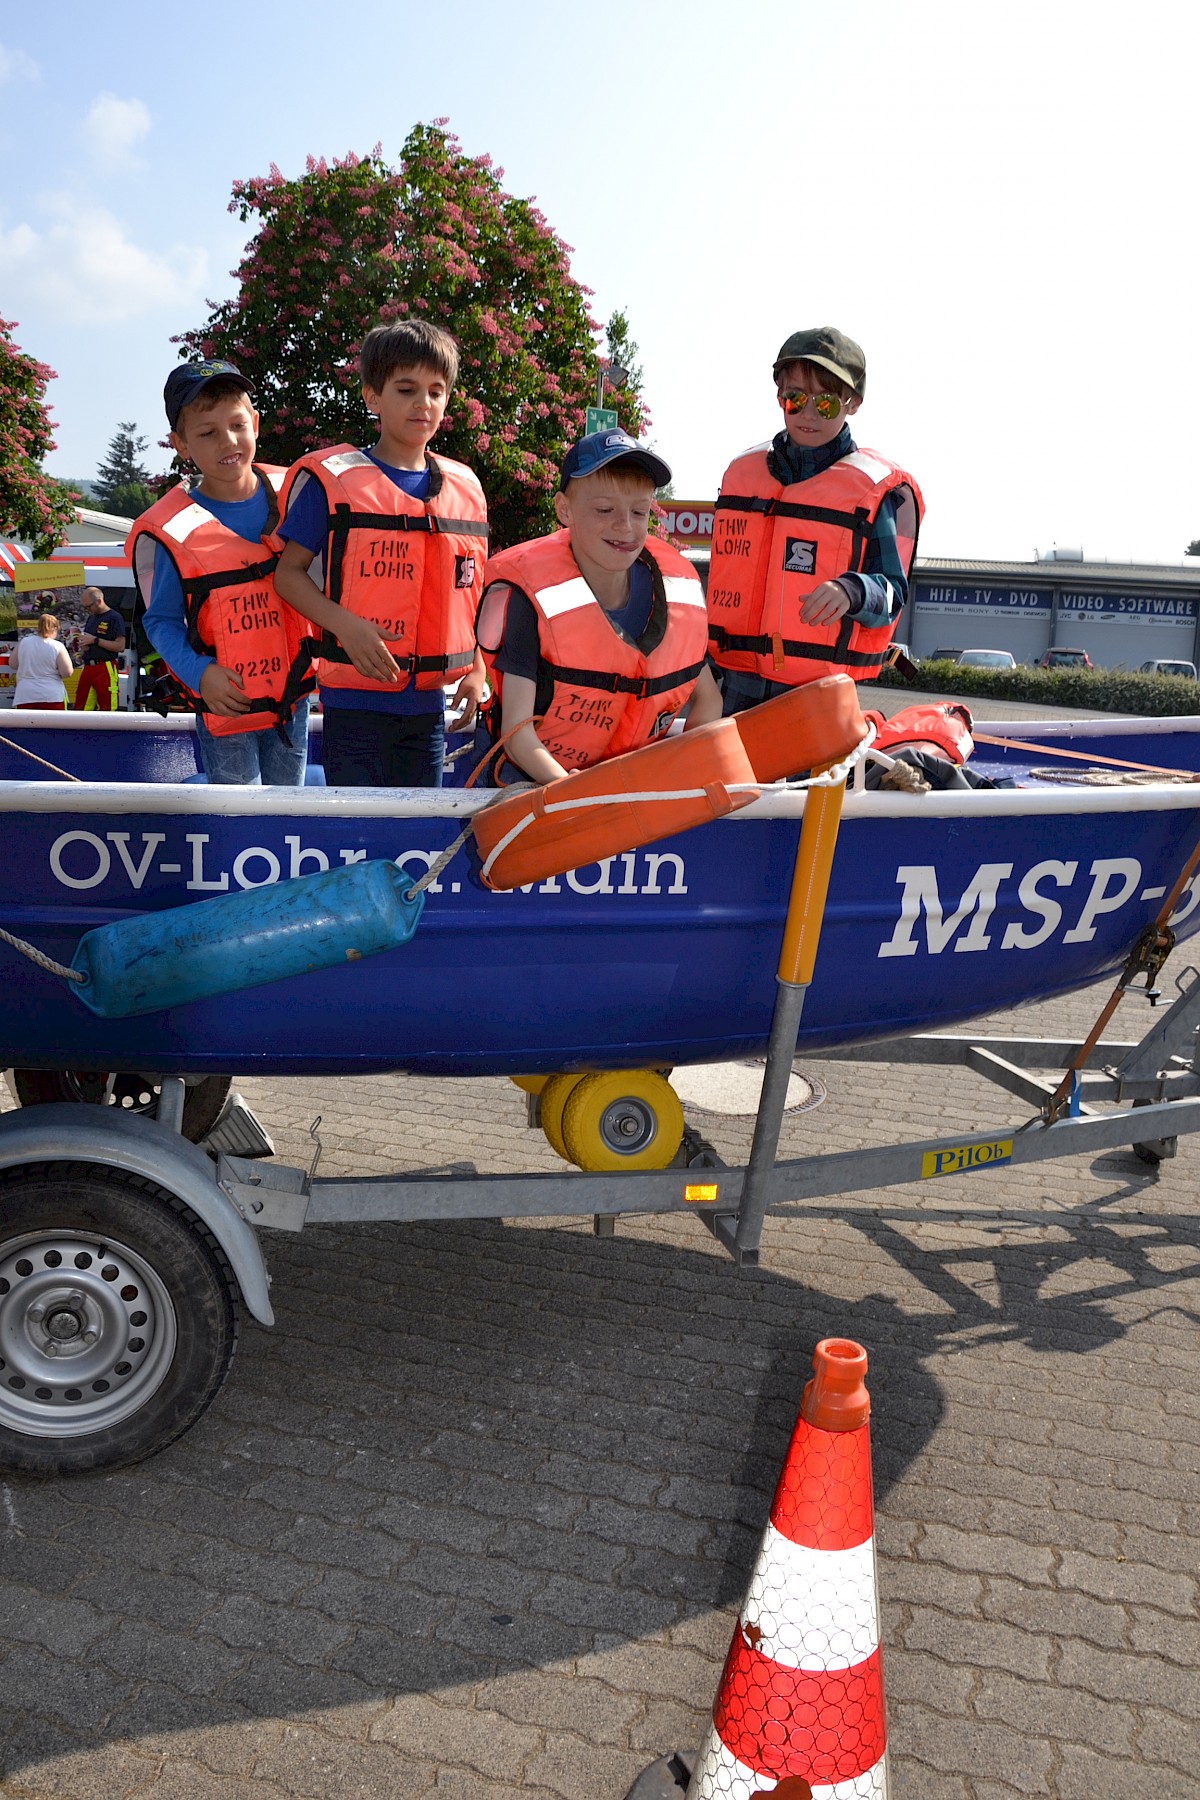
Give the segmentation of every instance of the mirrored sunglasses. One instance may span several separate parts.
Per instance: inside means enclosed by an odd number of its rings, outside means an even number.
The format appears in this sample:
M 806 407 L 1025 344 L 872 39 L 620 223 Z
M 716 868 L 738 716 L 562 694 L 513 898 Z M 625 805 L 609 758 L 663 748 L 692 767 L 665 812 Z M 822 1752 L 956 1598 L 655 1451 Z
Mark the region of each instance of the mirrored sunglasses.
M 781 392 L 777 395 L 786 414 L 793 415 L 803 414 L 811 400 L 818 418 L 827 421 L 835 419 L 847 403 L 840 396 L 830 393 L 811 395 L 805 392 Z

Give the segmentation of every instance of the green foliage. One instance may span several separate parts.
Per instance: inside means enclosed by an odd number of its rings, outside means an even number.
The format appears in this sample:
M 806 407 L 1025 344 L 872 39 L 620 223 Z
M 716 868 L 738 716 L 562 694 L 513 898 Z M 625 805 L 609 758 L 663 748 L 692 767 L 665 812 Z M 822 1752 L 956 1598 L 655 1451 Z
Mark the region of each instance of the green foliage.
M 920 662 L 916 680 L 910 684 L 888 669 L 877 680 L 880 687 L 953 695 L 969 701 L 1004 700 L 1077 709 L 1098 714 L 1109 712 L 1140 716 L 1171 716 L 1200 714 L 1200 682 L 1186 677 L 1143 674 L 1118 670 L 1077 668 L 1038 669 L 1020 665 L 1010 670 L 991 670 L 963 667 L 948 660 Z
M 0 317 L 0 534 L 29 542 L 36 557 L 46 557 L 65 539 L 67 527 L 74 522 L 76 500 L 40 466 L 54 446 L 52 421 L 44 403 L 45 391 L 55 372 L 19 349 L 13 339 L 14 325 Z
M 138 434 L 135 421 L 122 421 L 110 441 L 107 458 L 98 470 L 93 484 L 100 510 L 134 518 L 151 503 L 150 472 L 139 459 L 147 447 L 148 437 Z M 132 512 L 128 511 L 127 503 L 143 495 L 148 497 L 141 499 Z
M 106 496 L 102 510 L 116 516 L 133 520 L 154 503 L 157 496 L 154 490 L 147 482 L 133 480 L 119 483 L 110 488 Z
M 594 400 L 599 362 L 585 291 L 571 276 L 567 249 L 532 202 L 507 194 L 489 156 L 467 157 L 442 119 L 413 128 L 393 169 L 375 148 L 366 158 L 308 159 L 304 175 L 287 180 L 274 165 L 269 175 L 235 182 L 230 210 L 257 227 L 238 269 L 238 295 L 213 308 L 206 323 L 177 340 L 188 355 L 227 357 L 254 382 L 261 419 L 260 452 L 264 460 L 287 463 L 309 450 L 341 441 L 371 442 L 355 367 L 361 339 L 379 319 L 424 318 L 450 329 L 460 344 L 462 373 L 434 448 L 477 469 L 488 497 L 495 545 L 535 536 L 554 525 L 551 500 L 564 450 L 583 432 L 585 407 Z M 637 386 L 626 391 L 623 418 L 641 417 Z
M 640 348 L 632 338 L 627 313 L 617 309 L 610 318 L 605 331 L 609 355 L 604 365 L 605 377 L 602 404 L 617 409 L 619 426 L 639 441 L 649 429 L 650 417 L 642 398 L 643 371 L 639 361 Z M 608 370 L 615 365 L 625 372 L 620 386 L 614 386 L 608 376 Z

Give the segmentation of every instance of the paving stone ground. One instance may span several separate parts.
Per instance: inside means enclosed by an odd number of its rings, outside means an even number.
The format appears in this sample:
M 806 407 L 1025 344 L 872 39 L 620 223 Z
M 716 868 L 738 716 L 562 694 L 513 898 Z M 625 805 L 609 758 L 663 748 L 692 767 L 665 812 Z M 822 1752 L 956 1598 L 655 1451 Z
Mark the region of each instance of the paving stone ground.
M 817 1338 L 849 1334 L 868 1346 L 893 1800 L 1183 1800 L 1200 1795 L 1200 1476 L 1198 1140 L 1181 1139 L 1178 1158 L 1153 1169 L 1125 1150 L 794 1206 L 768 1220 L 761 1268 L 737 1272 L 693 1219 L 623 1221 L 610 1241 L 576 1221 L 329 1228 L 269 1237 L 276 1330 L 246 1326 L 229 1385 L 190 1436 L 156 1459 L 120 1474 L 46 1484 L 0 1479 L 0 1796 L 29 1800 L 619 1800 L 648 1761 L 700 1739 Z M 287 1162 L 308 1163 L 310 1123 L 322 1114 L 323 1175 L 455 1166 L 496 1172 L 558 1167 L 509 1082 L 384 1079 L 241 1082 Z M 969 1072 L 810 1060 L 797 1067 L 829 1088 L 825 1104 L 786 1121 L 783 1155 L 1019 1123 L 1023 1109 Z M 1082 1034 L 1108 988 L 982 1022 L 992 1033 Z M 697 1119 L 730 1163 L 746 1159 L 750 1121 Z M 1127 1001 L 1111 1034 L 1140 1035 L 1145 1005 Z
M 269 1238 L 276 1330 L 246 1326 L 229 1385 L 186 1441 L 124 1474 L 57 1482 L 0 1481 L 0 1793 L 8 1800 L 442 1800 L 619 1800 L 648 1761 L 700 1738 L 817 1338 L 845 1333 L 868 1346 L 894 1800 L 1179 1799 L 1200 1794 L 1200 1395 L 1197 1391 L 1198 1143 L 1181 1140 L 1179 1157 L 1154 1169 L 1124 1151 L 799 1205 L 767 1221 L 763 1266 L 738 1273 L 693 1219 L 627 1221 L 603 1241 L 584 1222 L 323 1228 Z M 466 1164 L 495 1171 L 555 1166 L 506 1080 L 244 1081 L 284 1160 L 307 1161 L 309 1124 L 322 1113 L 323 1174 Z M 784 1154 L 1020 1121 L 1023 1109 L 973 1074 L 812 1060 L 799 1066 L 830 1089 L 825 1104 L 786 1122 Z M 1104 989 L 986 1022 L 995 1032 L 1066 1033 L 1087 1027 Z M 749 1122 L 702 1121 L 728 1161 L 746 1156 Z M 1126 1002 L 1117 1034 L 1139 1035 L 1145 1003 Z

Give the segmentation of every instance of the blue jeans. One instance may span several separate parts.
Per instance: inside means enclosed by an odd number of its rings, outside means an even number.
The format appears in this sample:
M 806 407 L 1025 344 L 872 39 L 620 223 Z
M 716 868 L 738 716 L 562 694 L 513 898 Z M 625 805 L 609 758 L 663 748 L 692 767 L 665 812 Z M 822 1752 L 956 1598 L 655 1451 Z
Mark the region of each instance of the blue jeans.
M 323 765 L 328 786 L 361 787 L 441 787 L 444 747 L 444 725 L 441 711 L 405 714 L 327 706 L 323 718 Z
M 729 717 L 792 690 L 789 685 L 778 683 L 742 671 L 727 671 L 716 669 L 715 673 L 723 695 L 723 717 Z
M 197 718 L 196 733 L 202 765 L 209 784 L 304 786 L 306 769 L 309 697 L 305 695 L 299 702 L 287 731 L 291 742 L 285 745 L 273 725 L 257 731 L 214 736 L 209 730 L 202 715 Z

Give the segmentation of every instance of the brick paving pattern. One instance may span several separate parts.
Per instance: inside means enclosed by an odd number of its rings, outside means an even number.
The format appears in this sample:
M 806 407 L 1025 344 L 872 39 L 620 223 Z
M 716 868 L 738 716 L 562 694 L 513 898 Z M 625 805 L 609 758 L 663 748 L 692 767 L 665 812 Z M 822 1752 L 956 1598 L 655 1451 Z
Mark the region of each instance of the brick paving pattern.
M 860 1339 L 870 1352 L 879 1561 L 894 1800 L 1180 1800 L 1200 1794 L 1200 1397 L 1196 1382 L 1199 1143 L 1181 1140 L 1179 1157 L 1155 1170 L 1124 1151 L 796 1205 L 767 1221 L 762 1268 L 738 1273 L 694 1219 L 625 1220 L 607 1241 L 578 1221 L 324 1228 L 268 1238 L 277 1329 L 246 1328 L 228 1387 L 191 1436 L 158 1458 L 121 1474 L 44 1484 L 0 1479 L 0 1793 L 8 1800 L 424 1800 L 619 1800 L 649 1760 L 700 1740 L 817 1338 L 835 1332 Z M 242 1082 L 286 1161 L 308 1163 L 308 1124 L 322 1113 L 323 1174 L 445 1167 L 511 1170 L 558 1167 L 509 1082 L 388 1079 Z M 971 1073 L 810 1061 L 830 1097 L 786 1122 L 783 1155 L 1019 1122 L 1023 1109 Z M 1106 989 L 986 1022 L 990 1031 L 1072 1032 L 1089 1024 Z M 750 1124 L 704 1119 L 727 1161 L 746 1157 Z M 1128 1001 L 1112 1035 L 1139 1036 L 1145 1005 Z

